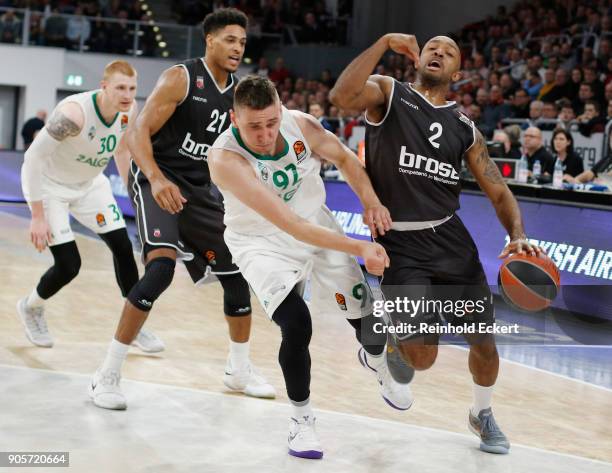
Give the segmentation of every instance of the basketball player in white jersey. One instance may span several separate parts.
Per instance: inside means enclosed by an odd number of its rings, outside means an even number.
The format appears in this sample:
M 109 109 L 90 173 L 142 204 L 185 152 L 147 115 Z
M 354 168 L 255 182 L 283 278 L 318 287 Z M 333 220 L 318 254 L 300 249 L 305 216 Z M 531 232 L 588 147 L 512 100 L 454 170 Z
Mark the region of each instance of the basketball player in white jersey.
M 58 104 L 46 126 L 40 131 L 26 152 L 22 169 L 22 189 L 31 211 L 30 240 L 41 253 L 48 245 L 55 262 L 41 278 L 31 294 L 18 302 L 17 309 L 28 339 L 36 346 L 53 347 L 53 342 L 43 314 L 45 302 L 73 279 L 79 272 L 81 261 L 69 219 L 70 214 L 101 237 L 112 252 L 117 282 L 124 298 L 138 279 L 138 271 L 123 217 L 112 193 L 109 180 L 102 172 L 114 156 L 121 175 L 127 183 L 128 149 L 122 137 L 136 115 L 135 97 L 137 82 L 136 70 L 126 61 L 113 61 L 105 67 L 100 89 L 69 96 Z M 146 352 L 158 352 L 164 349 L 163 343 L 152 333 L 142 330 L 133 344 Z
M 325 204 L 325 190 L 320 175 L 320 156 L 336 165 L 360 199 L 365 209 L 365 221 L 375 233 L 373 221 L 378 224 L 377 232 L 384 233 L 391 225 L 388 210 L 381 204 L 356 156 L 311 116 L 282 108 L 272 81 L 253 74 L 243 79 L 236 87 L 231 118 L 233 126 L 220 135 L 213 145 L 208 159 L 212 178 L 225 198 L 225 240 L 238 266 L 270 318 L 280 326 L 282 337 L 279 358 L 293 412 L 288 440 L 290 455 L 318 459 L 324 455 L 314 428 L 314 419 L 309 400 L 310 358 L 308 347 L 312 331 L 310 313 L 302 297 L 303 282 L 310 277 L 313 306 L 324 306 L 348 319 L 362 345 L 359 354 L 360 362 L 377 376 L 383 397 L 392 407 L 403 410 L 410 408 L 412 398 L 408 385 L 396 383 L 389 372 L 384 348 L 387 335 L 374 333 L 371 291 L 354 256 L 362 257 L 369 272 L 381 275 L 388 262 L 387 254 L 378 244 L 346 237 Z

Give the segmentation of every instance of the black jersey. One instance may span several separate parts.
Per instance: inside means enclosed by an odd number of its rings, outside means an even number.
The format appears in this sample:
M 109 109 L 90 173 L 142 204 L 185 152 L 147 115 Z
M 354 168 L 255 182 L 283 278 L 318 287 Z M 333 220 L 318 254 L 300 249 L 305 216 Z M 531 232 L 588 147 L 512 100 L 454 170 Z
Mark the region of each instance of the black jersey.
M 366 120 L 366 170 L 381 201 L 389 210 L 393 221 L 404 221 L 409 222 L 438 220 L 453 214 L 459 207 L 460 182 L 459 177 L 463 153 L 475 142 L 475 130 L 471 121 L 459 111 L 454 102 L 441 106 L 435 106 L 412 87 L 394 80 L 386 114 L 378 125 Z
M 170 173 L 175 177 L 186 181 L 192 185 L 197 186 L 211 182 L 207 161 L 209 149 L 216 139 L 230 124 L 229 111 L 233 102 L 233 95 L 236 81 L 233 75 L 229 74 L 226 86 L 220 90 L 202 58 L 188 60 L 174 67 L 183 67 L 187 73 L 188 83 L 187 93 L 172 115 L 157 133 L 152 136 L 153 154 L 161 170 Z

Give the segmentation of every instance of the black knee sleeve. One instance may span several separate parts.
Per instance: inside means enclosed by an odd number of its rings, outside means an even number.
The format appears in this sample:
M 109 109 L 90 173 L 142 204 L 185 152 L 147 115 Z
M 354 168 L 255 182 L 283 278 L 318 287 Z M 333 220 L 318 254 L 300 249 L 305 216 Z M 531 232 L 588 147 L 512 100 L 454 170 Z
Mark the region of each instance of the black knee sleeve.
M 250 293 L 248 283 L 240 273 L 228 275 L 217 275 L 224 291 L 224 311 L 225 315 L 235 317 L 250 315 L 252 311 L 250 303 Z
M 80 270 L 81 260 L 75 240 L 63 244 L 51 246 L 50 249 L 54 259 L 54 263 L 41 278 L 37 287 L 37 292 L 42 299 L 48 299 L 56 293 L 63 287 L 76 277 Z
M 355 329 L 356 337 L 367 353 L 374 355 L 378 355 L 382 353 L 386 344 L 387 336 L 384 330 L 384 322 L 382 318 L 371 315 L 358 319 L 347 319 L 350 325 Z
M 113 259 L 116 279 L 121 291 L 123 297 L 126 297 L 134 286 L 138 281 L 138 269 L 133 254 L 133 248 L 126 229 L 122 228 L 99 235 L 102 240 L 107 244 L 113 255 Z
M 311 360 L 308 348 L 312 333 L 312 326 L 310 314 L 305 302 L 294 288 L 275 311 L 272 318 L 275 323 L 281 327 L 282 340 L 279 352 L 279 360 L 283 373 L 289 399 L 295 402 L 300 402 L 309 399 L 310 372 Z
M 128 294 L 127 299 L 137 308 L 144 311 L 149 311 L 155 301 L 168 287 L 171 283 L 173 278 L 176 263 L 174 259 L 165 257 L 153 258 L 146 266 L 144 274 L 140 280 L 136 283 Z

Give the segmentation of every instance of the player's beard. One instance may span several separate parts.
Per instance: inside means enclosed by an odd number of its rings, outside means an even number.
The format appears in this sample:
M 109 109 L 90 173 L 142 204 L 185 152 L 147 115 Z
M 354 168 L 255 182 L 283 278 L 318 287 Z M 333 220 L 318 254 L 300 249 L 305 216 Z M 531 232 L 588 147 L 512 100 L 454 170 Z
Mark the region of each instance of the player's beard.
M 423 69 L 419 71 L 418 75 L 420 76 L 420 82 L 424 87 L 429 88 L 437 88 L 441 86 L 447 86 L 449 81 L 444 77 L 431 74 L 427 70 L 423 68 Z

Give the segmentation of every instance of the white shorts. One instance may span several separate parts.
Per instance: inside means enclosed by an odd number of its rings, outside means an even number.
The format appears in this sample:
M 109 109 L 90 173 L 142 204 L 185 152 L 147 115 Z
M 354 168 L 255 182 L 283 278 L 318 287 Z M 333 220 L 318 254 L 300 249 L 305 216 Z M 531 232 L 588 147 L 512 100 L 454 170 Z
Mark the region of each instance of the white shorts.
M 256 295 L 270 319 L 280 304 L 294 287 L 310 278 L 311 286 L 311 303 L 320 310 L 334 312 L 346 318 L 355 319 L 370 315 L 372 311 L 372 293 L 359 265 L 354 257 L 341 252 L 315 247 L 297 240 L 284 232 L 261 236 L 238 234 L 226 228 L 224 237 L 236 264 Z M 343 233 L 341 228 L 325 205 L 309 220 L 338 233 Z
M 104 174 L 99 175 L 89 182 L 78 185 L 68 185 L 58 183 L 50 179 L 43 174 L 42 179 L 42 198 L 45 215 L 52 234 L 52 239 L 48 246 L 58 245 L 75 240 L 70 224 L 69 214 L 71 214 L 82 224 L 98 234 L 102 234 L 125 227 L 125 221 L 112 192 L 110 182 Z M 24 194 L 28 200 L 28 193 L 24 188 Z

